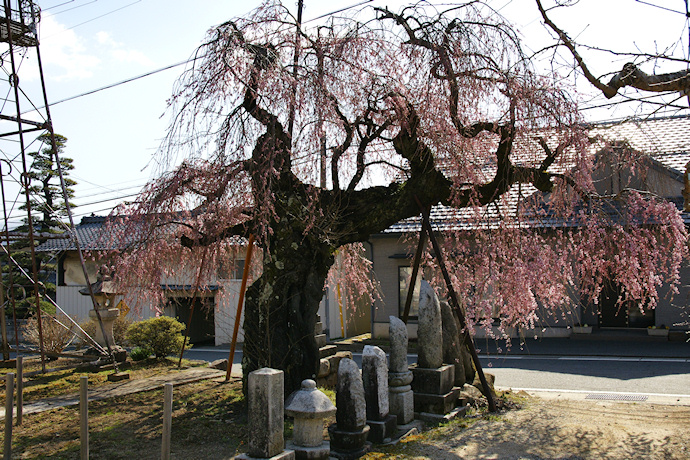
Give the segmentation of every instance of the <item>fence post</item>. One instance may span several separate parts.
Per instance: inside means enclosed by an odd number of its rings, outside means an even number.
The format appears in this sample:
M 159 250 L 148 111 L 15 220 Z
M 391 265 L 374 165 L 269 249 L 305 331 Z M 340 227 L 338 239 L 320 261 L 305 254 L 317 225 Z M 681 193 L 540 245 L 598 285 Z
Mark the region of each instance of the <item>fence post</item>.
M 172 413 L 173 391 L 173 383 L 166 383 L 164 386 L 164 405 L 163 422 L 162 445 L 161 460 L 170 460 L 171 442 L 171 433 Z
M 80 376 L 80 404 L 79 408 L 80 414 L 80 456 L 81 460 L 87 460 L 89 457 L 89 442 L 88 419 L 88 376 Z
M 13 410 L 14 388 L 14 373 L 6 373 L 6 391 L 5 414 L 5 418 L 4 459 L 11 459 L 12 445 L 12 432 Z
M 17 400 L 16 407 L 17 407 L 16 423 L 17 427 L 22 425 L 23 417 L 23 357 L 18 355 L 16 359 L 17 373 Z

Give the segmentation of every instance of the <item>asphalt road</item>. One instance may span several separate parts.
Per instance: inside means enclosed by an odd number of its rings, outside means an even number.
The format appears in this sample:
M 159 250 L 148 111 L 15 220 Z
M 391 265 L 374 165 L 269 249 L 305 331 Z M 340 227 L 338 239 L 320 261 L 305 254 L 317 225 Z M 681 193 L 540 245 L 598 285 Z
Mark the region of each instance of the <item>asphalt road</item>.
M 558 352 L 558 354 L 539 354 L 539 347 L 532 347 L 529 353 L 519 354 L 521 350 L 500 354 L 491 349 L 480 353 L 480 360 L 485 370 L 495 375 L 497 387 L 518 389 L 583 392 L 615 392 L 690 396 L 690 346 L 666 346 L 662 344 L 634 343 L 609 343 L 595 347 L 586 354 L 578 352 L 577 343 L 564 341 L 560 348 L 567 346 L 567 351 L 547 343 L 543 351 Z M 229 357 L 229 349 L 224 347 L 203 347 L 186 350 L 185 357 L 210 361 Z M 234 360 L 233 372 L 241 372 L 242 351 L 237 349 Z M 354 352 L 353 357 L 361 367 L 361 353 Z M 416 362 L 417 356 L 411 353 L 407 358 L 410 363 Z M 601 353 L 594 356 L 592 351 Z

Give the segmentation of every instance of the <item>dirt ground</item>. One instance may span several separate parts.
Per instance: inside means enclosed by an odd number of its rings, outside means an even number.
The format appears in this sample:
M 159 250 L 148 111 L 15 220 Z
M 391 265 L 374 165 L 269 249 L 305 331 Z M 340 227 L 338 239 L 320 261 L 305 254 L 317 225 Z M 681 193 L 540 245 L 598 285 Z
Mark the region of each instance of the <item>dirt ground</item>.
M 401 443 L 387 458 L 476 459 L 690 459 L 690 407 L 648 404 L 573 400 L 548 400 L 536 398 L 529 398 L 524 400 L 522 409 L 509 411 L 497 416 L 490 415 L 476 420 L 453 423 L 416 438 L 414 442 Z M 369 458 L 386 458 L 372 453 Z
M 690 459 L 690 406 L 677 406 L 642 403 L 618 403 L 584 400 L 550 400 L 533 397 L 512 399 L 523 407 L 496 415 L 478 412 L 470 416 L 410 437 L 394 446 L 377 448 L 367 455 L 368 459 L 414 458 L 449 459 Z M 247 439 L 247 419 L 239 380 L 228 383 L 209 380 L 176 387 L 174 393 L 172 459 L 228 459 L 245 450 Z M 90 453 L 92 459 L 160 458 L 162 415 L 162 390 L 154 390 L 89 403 Z M 22 427 L 14 427 L 13 458 L 79 459 L 79 409 L 74 406 L 26 416 Z M 292 437 L 291 423 L 286 423 L 286 440 Z

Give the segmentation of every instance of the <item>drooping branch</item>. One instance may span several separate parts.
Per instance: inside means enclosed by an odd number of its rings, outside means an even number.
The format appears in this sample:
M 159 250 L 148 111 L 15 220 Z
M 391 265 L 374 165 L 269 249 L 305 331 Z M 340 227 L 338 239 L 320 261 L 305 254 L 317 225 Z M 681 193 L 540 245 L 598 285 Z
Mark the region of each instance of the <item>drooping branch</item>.
M 450 50 L 451 45 L 448 38 L 458 23 L 454 20 L 447 25 L 442 44 L 437 44 L 427 39 L 419 37 L 417 32 L 424 29 L 422 25 L 415 29 L 409 24 L 409 20 L 414 18 L 394 13 L 384 8 L 375 8 L 381 15 L 379 19 L 391 19 L 403 28 L 408 36 L 407 44 L 421 47 L 430 51 L 436 56 L 437 62 L 432 73 L 434 77 L 447 82 L 449 91 L 448 106 L 452 122 L 460 135 L 467 138 L 474 138 L 481 132 L 486 131 L 498 134 L 499 126 L 495 123 L 480 122 L 467 126 L 461 121 L 458 110 L 460 98 L 460 83 L 458 79 L 458 74 L 453 66 Z M 444 74 L 440 75 L 438 71 L 439 66 L 443 68 Z
M 545 24 L 553 30 L 571 53 L 587 80 L 598 89 L 609 99 L 614 97 L 620 89 L 629 86 L 643 91 L 656 92 L 666 92 L 675 91 L 687 94 L 690 93 L 690 70 L 686 70 L 658 75 L 649 75 L 642 71 L 633 63 L 626 63 L 621 70 L 612 77 L 608 84 L 603 82 L 592 74 L 584 60 L 577 50 L 573 40 L 549 18 L 540 0 L 536 0 L 537 5 Z

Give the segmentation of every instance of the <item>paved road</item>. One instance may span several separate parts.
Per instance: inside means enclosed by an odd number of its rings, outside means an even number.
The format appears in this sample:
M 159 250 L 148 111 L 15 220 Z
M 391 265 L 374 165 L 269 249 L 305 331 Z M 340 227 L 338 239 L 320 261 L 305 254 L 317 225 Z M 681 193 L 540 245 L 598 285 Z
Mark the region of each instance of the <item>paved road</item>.
M 615 392 L 690 396 L 690 344 L 683 343 L 615 340 L 604 341 L 557 339 L 529 342 L 521 348 L 517 346 L 508 351 L 500 350 L 493 344 L 485 344 L 480 353 L 481 362 L 486 371 L 496 375 L 496 386 L 503 388 L 512 388 L 583 392 Z M 186 356 L 193 359 L 213 360 L 228 357 L 228 349 L 222 347 L 189 349 Z M 232 373 L 240 373 L 241 350 L 237 350 Z M 361 366 L 361 353 L 355 352 L 353 357 Z M 416 354 L 410 354 L 407 359 L 411 363 L 416 362 Z

